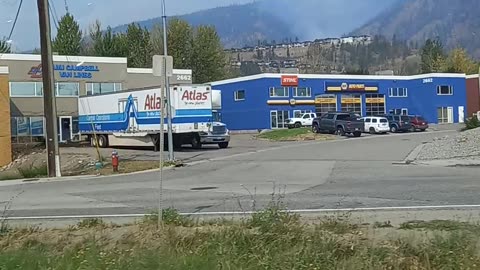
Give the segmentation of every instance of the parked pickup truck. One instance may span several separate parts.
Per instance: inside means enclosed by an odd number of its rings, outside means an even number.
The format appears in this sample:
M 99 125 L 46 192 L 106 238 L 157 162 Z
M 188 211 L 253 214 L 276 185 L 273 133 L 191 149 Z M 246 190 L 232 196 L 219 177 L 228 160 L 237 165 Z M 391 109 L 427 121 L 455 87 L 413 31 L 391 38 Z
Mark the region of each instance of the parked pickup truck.
M 312 125 L 312 131 L 315 133 L 326 132 L 343 136 L 346 134 L 352 134 L 356 137 L 360 137 L 364 130 L 364 122 L 359 115 L 351 112 L 332 112 L 330 113 L 325 113 L 322 117 L 314 119 Z
M 316 113 L 306 113 L 301 115 L 297 119 L 297 117 L 287 119 L 286 122 L 287 126 L 289 129 L 294 128 L 299 128 L 303 126 L 312 126 L 313 119 L 317 117 Z

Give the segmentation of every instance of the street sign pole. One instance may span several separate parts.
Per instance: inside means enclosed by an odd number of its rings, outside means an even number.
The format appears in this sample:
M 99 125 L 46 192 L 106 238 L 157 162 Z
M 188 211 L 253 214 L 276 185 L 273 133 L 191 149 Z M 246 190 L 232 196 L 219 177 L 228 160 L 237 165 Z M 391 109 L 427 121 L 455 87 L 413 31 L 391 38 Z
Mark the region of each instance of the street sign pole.
M 173 69 L 173 58 L 170 56 L 153 55 L 153 65 L 152 72 L 154 76 L 159 77 L 165 77 L 161 81 L 160 96 L 161 102 L 159 115 L 160 117 L 159 147 L 160 151 L 159 162 L 159 187 L 158 210 L 158 225 L 160 226 L 162 222 L 163 210 L 163 171 L 164 149 L 164 134 L 165 96 L 165 89 L 169 92 L 169 88 L 166 88 L 167 84 L 166 75 L 171 74 Z
M 172 117 L 171 96 L 169 82 L 169 77 L 171 77 L 171 69 L 168 75 L 168 70 L 164 68 L 164 75 L 166 91 L 167 105 L 167 112 L 168 134 L 168 140 L 169 160 L 173 162 L 175 158 L 174 155 L 173 146 Z M 162 0 L 162 8 L 163 30 L 163 35 L 164 55 L 168 57 L 168 53 L 167 46 L 168 46 L 167 39 L 167 26 L 166 13 L 165 0 Z M 165 67 L 166 65 L 166 59 L 165 57 Z

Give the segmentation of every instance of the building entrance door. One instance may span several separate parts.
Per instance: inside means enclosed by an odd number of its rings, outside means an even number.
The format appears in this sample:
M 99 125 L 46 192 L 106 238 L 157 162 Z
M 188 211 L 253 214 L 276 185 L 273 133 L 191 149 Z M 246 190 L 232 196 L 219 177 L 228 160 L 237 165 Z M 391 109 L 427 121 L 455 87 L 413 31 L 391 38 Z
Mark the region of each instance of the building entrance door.
M 285 122 L 289 117 L 289 111 L 283 110 L 280 110 L 276 111 L 270 111 L 271 125 L 271 129 L 277 129 L 286 128 Z
M 70 116 L 62 116 L 60 117 L 59 118 L 59 128 L 60 142 L 64 142 L 71 141 L 72 139 L 72 117 Z

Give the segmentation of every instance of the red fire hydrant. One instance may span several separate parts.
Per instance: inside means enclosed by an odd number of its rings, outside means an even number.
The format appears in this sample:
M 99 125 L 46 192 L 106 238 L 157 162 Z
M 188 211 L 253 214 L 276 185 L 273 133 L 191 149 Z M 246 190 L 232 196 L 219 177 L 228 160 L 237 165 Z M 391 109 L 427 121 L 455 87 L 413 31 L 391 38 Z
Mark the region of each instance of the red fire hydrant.
M 117 151 L 115 150 L 113 150 L 112 153 L 112 162 L 113 172 L 118 172 L 119 160 L 119 156 Z

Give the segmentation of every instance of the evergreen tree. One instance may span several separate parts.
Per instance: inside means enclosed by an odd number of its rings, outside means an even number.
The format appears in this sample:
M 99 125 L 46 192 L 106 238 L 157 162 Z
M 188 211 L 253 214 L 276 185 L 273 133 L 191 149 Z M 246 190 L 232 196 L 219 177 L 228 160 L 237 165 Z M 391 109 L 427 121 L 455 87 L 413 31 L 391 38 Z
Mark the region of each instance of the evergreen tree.
M 53 42 L 53 47 L 54 51 L 62 55 L 79 55 L 81 51 L 82 33 L 79 25 L 71 14 L 67 13 L 60 19 L 59 24 L 58 31 L 56 36 Z
M 5 40 L 0 40 L 0 53 L 11 53 L 11 47 L 9 43 Z
M 219 80 L 224 78 L 225 74 L 224 67 L 225 69 L 226 59 L 220 39 L 214 27 L 210 26 L 200 26 L 196 28 L 194 36 L 192 60 L 192 70 L 195 83 L 204 83 Z
M 440 72 L 443 70 L 445 59 L 443 50 L 443 46 L 440 41 L 428 39 L 425 43 L 421 50 L 421 70 L 423 73 Z
M 128 26 L 126 36 L 126 44 L 128 49 L 128 53 L 127 57 L 128 61 L 128 66 L 135 68 L 150 68 L 152 65 L 152 54 L 153 50 L 151 41 L 150 34 L 147 29 L 143 29 L 137 24 L 133 23 Z
M 158 24 L 154 24 L 150 33 L 151 38 L 152 50 L 153 55 L 162 55 L 164 54 L 163 45 L 163 29 L 162 25 L 157 23 Z
M 169 22 L 168 29 L 168 54 L 173 57 L 173 64 L 175 68 L 182 69 L 187 69 L 191 68 L 192 55 L 193 51 L 193 30 L 189 23 L 183 20 L 177 19 L 173 19 Z

